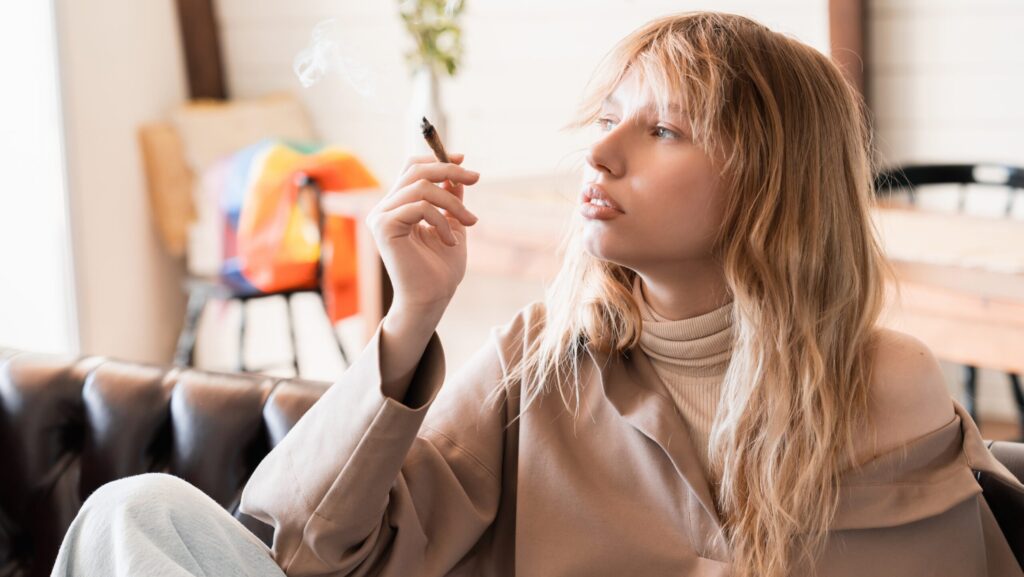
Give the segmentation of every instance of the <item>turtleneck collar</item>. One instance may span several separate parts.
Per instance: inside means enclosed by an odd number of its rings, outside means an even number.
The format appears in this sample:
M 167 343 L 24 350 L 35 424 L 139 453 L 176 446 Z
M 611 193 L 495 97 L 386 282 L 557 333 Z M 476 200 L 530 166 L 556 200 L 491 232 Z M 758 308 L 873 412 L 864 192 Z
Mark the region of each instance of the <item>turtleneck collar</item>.
M 643 318 L 643 326 L 639 344 L 644 353 L 653 359 L 670 365 L 674 373 L 696 377 L 709 377 L 723 375 L 731 354 L 732 332 L 732 301 L 713 311 L 694 317 L 672 321 L 652 311 L 643 294 L 641 277 L 637 276 L 633 286 L 633 293 Z

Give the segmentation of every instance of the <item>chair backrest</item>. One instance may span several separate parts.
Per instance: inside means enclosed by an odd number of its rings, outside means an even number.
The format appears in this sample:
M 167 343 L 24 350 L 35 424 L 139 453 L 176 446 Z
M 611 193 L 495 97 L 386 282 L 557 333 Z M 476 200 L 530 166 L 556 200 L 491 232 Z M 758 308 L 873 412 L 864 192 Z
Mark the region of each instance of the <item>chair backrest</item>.
M 280 379 L 255 374 L 200 371 L 182 367 L 145 365 L 97 357 L 74 357 L 24 352 L 0 348 L 0 453 L 4 458 L 0 484 L 0 575 L 48 575 L 63 537 L 85 499 L 98 487 L 115 479 L 147 472 L 164 472 L 183 478 L 213 498 L 269 546 L 273 528 L 237 511 L 241 492 L 254 468 L 331 384 L 326 382 Z
M 917 205 L 918 189 L 930 185 L 960 185 L 958 210 L 963 211 L 965 207 L 968 185 L 982 185 L 988 187 L 999 187 L 1007 189 L 1006 202 L 1003 208 L 1003 215 L 1009 217 L 1012 212 L 1016 198 L 1024 188 L 1024 167 L 993 163 L 981 163 L 977 164 L 911 164 L 888 168 L 878 173 L 875 178 L 875 190 L 878 195 L 887 196 L 904 191 L 908 193 L 910 204 Z
M 986 444 L 995 457 L 1015 475 L 1019 479 L 1024 480 L 1024 443 L 1020 442 L 1000 441 L 987 440 Z
M 976 476 L 982 488 L 985 499 L 1007 541 L 1010 545 L 1019 564 L 1024 567 L 1024 492 L 1018 487 L 1004 481 L 999 477 L 976 471 Z M 1024 443 L 999 441 L 985 441 L 994 456 L 1016 476 L 1018 480 L 1024 479 Z

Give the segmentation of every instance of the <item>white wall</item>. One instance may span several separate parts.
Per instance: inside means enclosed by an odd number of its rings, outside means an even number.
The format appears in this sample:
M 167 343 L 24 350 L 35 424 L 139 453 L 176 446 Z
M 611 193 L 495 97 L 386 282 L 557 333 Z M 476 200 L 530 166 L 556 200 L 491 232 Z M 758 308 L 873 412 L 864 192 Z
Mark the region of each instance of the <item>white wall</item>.
M 0 345 L 32 351 L 63 353 L 77 353 L 78 344 L 65 195 L 54 22 L 52 6 L 49 2 L 6 3 L 0 10 L 0 68 L 12 89 L 0 92 L 0 167 L 5 178 L 0 194 Z
M 789 32 L 827 53 L 828 47 L 827 0 L 624 1 L 467 0 L 464 22 L 466 60 L 460 75 L 443 87 L 443 98 L 450 125 L 445 140 L 449 149 L 466 153 L 468 163 L 489 178 L 547 173 L 567 168 L 583 156 L 571 154 L 585 145 L 579 137 L 557 132 L 568 119 L 596 63 L 618 39 L 651 18 L 673 12 L 702 8 L 748 14 L 779 30 Z M 410 86 L 402 54 L 409 44 L 394 0 L 366 1 L 302 0 L 287 3 L 270 0 L 219 0 L 218 6 L 230 93 L 238 98 L 282 90 L 296 91 L 305 100 L 322 135 L 328 140 L 354 149 L 382 181 L 391 182 L 402 164 L 405 148 L 404 133 Z M 376 73 L 376 97 L 366 100 L 337 76 L 303 90 L 291 70 L 294 57 L 308 43 L 313 25 L 329 18 L 338 18 L 353 50 Z
M 186 85 L 173 0 L 90 0 L 57 0 L 57 8 L 66 132 L 70 200 L 82 352 L 145 362 L 170 362 L 184 311 L 184 297 L 180 288 L 182 264 L 166 256 L 161 247 L 150 214 L 136 132 L 141 123 L 163 117 L 166 111 L 186 98 Z
M 870 96 L 874 112 L 879 159 L 885 164 L 993 161 L 1024 165 L 1024 54 L 1024 3 L 1014 0 L 870 0 L 869 9 Z M 979 373 L 979 408 L 982 418 L 1016 418 L 1007 375 L 982 369 Z M 952 391 L 958 395 L 962 387 L 962 367 L 943 362 Z M 1004 199 L 994 194 L 968 206 L 969 211 L 988 212 L 985 201 L 1000 202 Z M 953 195 L 940 200 L 954 201 Z
M 1020 104 L 1024 88 L 1024 3 L 1014 0 L 872 0 L 869 4 L 871 39 L 869 47 L 871 74 L 871 97 L 874 109 L 879 147 L 885 161 L 892 163 L 949 161 L 953 162 L 996 161 L 1024 164 L 1024 108 Z

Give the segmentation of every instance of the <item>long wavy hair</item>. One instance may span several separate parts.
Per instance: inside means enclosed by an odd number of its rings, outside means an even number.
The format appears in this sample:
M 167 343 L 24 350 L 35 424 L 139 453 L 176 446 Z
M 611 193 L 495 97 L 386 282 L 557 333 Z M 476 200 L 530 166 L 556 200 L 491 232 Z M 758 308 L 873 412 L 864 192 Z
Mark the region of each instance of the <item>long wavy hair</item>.
M 783 577 L 821 554 L 838 502 L 840 474 L 855 461 L 854 436 L 869 427 L 868 399 L 877 322 L 885 306 L 886 277 L 894 278 L 869 212 L 874 199 L 870 129 L 863 101 L 830 59 L 813 48 L 739 15 L 702 12 L 669 15 L 649 22 L 620 41 L 604 59 L 588 87 L 578 115 L 567 127 L 582 128 L 598 120 L 601 101 L 614 91 L 629 70 L 636 70 L 663 107 L 673 100 L 685 102 L 695 144 L 715 160 L 727 209 L 713 246 L 733 299 L 734 341 L 708 446 L 713 476 L 721 480 L 716 495 L 735 576 Z M 580 371 L 587 348 L 620 355 L 638 344 L 643 318 L 631 292 L 636 272 L 586 253 L 577 221 L 562 244 L 562 267 L 545 293 L 545 320 L 521 356 L 508 368 L 494 398 L 518 386 L 522 412 L 554 387 L 573 416 L 579 417 Z

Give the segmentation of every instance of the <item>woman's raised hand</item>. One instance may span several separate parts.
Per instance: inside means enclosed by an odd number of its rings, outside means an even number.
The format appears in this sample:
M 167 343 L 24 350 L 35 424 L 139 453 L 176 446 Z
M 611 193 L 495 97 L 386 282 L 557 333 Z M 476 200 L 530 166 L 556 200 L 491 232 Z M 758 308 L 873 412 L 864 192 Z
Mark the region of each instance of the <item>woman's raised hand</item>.
M 394 290 L 392 308 L 404 312 L 444 311 L 465 275 L 467 255 L 465 227 L 474 225 L 478 219 L 463 205 L 463 186 L 475 184 L 479 178 L 479 173 L 460 167 L 465 155 L 452 153 L 449 163 L 441 163 L 431 156 L 411 157 L 390 192 L 374 207 L 366 218 Z

